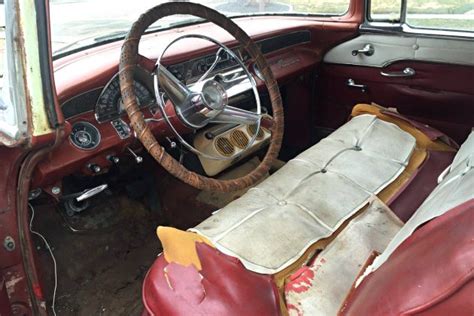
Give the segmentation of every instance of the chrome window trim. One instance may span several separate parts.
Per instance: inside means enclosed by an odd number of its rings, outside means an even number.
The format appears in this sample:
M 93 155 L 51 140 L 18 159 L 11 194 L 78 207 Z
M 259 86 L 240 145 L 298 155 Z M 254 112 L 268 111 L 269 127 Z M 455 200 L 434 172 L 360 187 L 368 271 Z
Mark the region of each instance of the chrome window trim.
M 451 39 L 472 41 L 474 38 L 474 32 L 465 31 L 445 30 L 437 29 L 415 28 L 408 26 L 410 25 L 405 24 L 385 22 L 370 22 L 366 20 L 365 23 L 360 25 L 359 30 L 361 34 L 368 33 L 373 33 L 393 35 L 408 36 L 413 36 L 431 38 L 442 38 Z

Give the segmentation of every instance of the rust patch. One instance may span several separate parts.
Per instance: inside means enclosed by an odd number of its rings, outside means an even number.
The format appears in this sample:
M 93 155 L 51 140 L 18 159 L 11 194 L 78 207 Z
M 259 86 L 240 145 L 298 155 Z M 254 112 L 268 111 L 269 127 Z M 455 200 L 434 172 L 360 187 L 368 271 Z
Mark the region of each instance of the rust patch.
M 22 281 L 24 277 L 20 276 L 20 274 L 19 274 L 15 276 L 12 276 L 9 280 L 5 282 L 6 289 L 9 297 L 13 296 L 13 295 L 15 291 L 16 284 Z

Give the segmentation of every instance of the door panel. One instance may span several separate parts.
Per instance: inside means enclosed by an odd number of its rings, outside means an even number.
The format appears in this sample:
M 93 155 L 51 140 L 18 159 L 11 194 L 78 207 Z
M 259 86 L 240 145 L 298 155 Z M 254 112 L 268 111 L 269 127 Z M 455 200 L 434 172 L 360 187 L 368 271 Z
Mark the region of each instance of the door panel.
M 401 60 L 412 60 L 467 65 L 474 65 L 474 41 L 449 39 L 414 37 L 406 37 L 390 35 L 377 35 L 365 34 L 343 43 L 333 48 L 325 55 L 324 60 L 327 63 L 345 64 L 378 67 L 383 67 L 391 63 Z M 352 55 L 352 51 L 363 48 L 367 44 L 371 44 L 374 49 L 373 55 L 369 56 L 362 54 Z
M 362 36 L 333 48 L 325 57 L 321 72 L 321 79 L 319 83 L 320 98 L 317 125 L 327 127 L 335 128 L 345 122 L 354 104 L 375 102 L 383 106 L 396 108 L 399 112 L 413 119 L 423 122 L 439 129 L 460 143 L 464 140 L 474 125 L 474 53 L 474 42 L 445 40 L 443 49 L 441 39 L 430 39 L 402 38 L 398 41 L 392 36 L 378 36 Z M 360 55 L 352 57 L 352 50 L 361 48 L 370 42 L 374 48 L 374 54 L 370 56 Z M 414 75 L 405 77 L 387 77 L 380 73 L 401 75 L 406 68 L 414 69 Z M 365 90 L 347 85 L 349 78 L 356 84 L 366 86 Z M 414 53 L 413 45 L 419 45 Z M 376 38 L 373 42 L 367 40 Z

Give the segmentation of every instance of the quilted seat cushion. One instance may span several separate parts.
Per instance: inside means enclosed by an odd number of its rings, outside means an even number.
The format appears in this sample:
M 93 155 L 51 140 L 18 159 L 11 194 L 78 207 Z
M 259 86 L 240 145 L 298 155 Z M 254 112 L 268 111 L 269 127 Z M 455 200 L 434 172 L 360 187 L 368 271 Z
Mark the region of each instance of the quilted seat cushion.
M 415 138 L 394 124 L 378 119 L 375 115 L 366 114 L 355 117 L 328 137 L 290 161 L 282 168 L 263 182 L 250 190 L 242 197 L 234 201 L 191 230 L 200 234 L 208 239 L 223 253 L 239 258 L 246 268 L 257 273 L 273 274 L 281 271 L 293 263 L 315 242 L 330 235 L 339 228 L 344 221 L 366 205 L 371 198 L 385 188 L 399 176 L 407 166 L 416 144 Z

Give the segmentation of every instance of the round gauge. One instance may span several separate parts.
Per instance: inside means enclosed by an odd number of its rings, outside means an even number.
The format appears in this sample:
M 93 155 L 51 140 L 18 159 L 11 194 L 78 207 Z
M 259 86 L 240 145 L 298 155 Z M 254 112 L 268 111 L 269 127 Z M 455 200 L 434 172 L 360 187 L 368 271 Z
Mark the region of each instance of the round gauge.
M 83 121 L 75 123 L 72 127 L 72 131 L 70 137 L 72 144 L 80 149 L 87 150 L 91 150 L 95 148 L 99 145 L 101 138 L 99 130 L 93 125 L 87 122 L 81 122 Z
M 115 76 L 104 89 L 97 102 L 95 112 L 96 118 L 99 122 L 103 122 L 118 118 L 125 111 L 121 97 L 119 77 Z M 141 108 L 149 106 L 155 103 L 154 95 L 141 83 L 137 81 L 134 81 L 135 92 L 138 104 Z

